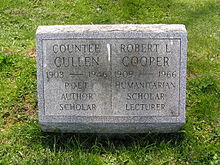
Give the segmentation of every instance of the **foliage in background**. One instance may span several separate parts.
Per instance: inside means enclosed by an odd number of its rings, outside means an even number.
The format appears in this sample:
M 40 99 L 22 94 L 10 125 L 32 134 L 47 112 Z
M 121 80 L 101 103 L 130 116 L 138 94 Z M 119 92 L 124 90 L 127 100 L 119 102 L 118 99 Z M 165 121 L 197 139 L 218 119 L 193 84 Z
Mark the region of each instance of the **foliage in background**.
M 220 2 L 217 0 L 113 0 L 109 1 L 103 0 L 16 0 L 1 0 L 0 3 L 0 164 L 139 164 L 220 164 L 220 52 Z M 45 133 L 41 132 L 37 119 L 37 114 L 35 48 L 35 34 L 37 26 L 42 25 L 71 24 L 122 24 L 127 24 L 131 23 L 138 24 L 152 24 L 156 23 L 175 24 L 185 24 L 188 32 L 188 53 L 187 88 L 187 124 L 180 132 L 173 134 L 142 134 L 118 138 L 101 138 L 95 135 L 53 134 Z

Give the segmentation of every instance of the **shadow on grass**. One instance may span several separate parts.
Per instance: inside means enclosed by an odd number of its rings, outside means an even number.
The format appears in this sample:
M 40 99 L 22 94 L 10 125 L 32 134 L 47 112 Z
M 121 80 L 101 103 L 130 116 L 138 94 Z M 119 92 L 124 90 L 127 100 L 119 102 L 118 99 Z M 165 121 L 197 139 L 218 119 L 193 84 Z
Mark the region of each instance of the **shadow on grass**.
M 135 152 L 148 152 L 153 150 L 157 150 L 163 148 L 177 148 L 182 150 L 185 144 L 188 140 L 187 135 L 184 130 L 180 131 L 176 133 L 153 133 L 131 134 L 96 134 L 88 133 L 84 134 L 70 133 L 50 133 L 42 131 L 38 122 L 37 119 L 32 120 L 28 120 L 24 125 L 20 126 L 20 125 L 13 127 L 11 134 L 6 135 L 15 140 L 12 140 L 18 142 L 21 141 L 28 146 L 41 146 L 48 149 L 52 152 L 67 151 L 73 151 L 87 153 L 96 153 L 100 154 L 105 153 L 114 153 L 120 151 L 126 151 L 124 150 Z
M 142 150 L 144 148 L 148 148 L 150 151 L 152 148 L 161 146 L 161 142 L 172 147 L 176 147 L 183 144 L 181 143 L 184 139 L 185 135 L 183 132 L 177 133 L 159 134 L 161 133 L 141 134 L 108 134 L 110 135 L 104 134 L 78 134 L 68 133 L 64 134 L 62 133 L 49 133 L 41 132 L 43 138 L 41 140 L 43 146 L 57 151 L 64 150 L 78 150 L 90 152 L 96 152 L 100 153 L 111 152 L 113 153 L 120 149 Z
M 184 24 L 188 27 L 193 25 L 200 24 L 204 23 L 204 20 L 209 19 L 215 16 L 217 16 L 217 12 L 219 14 L 220 3 L 216 2 L 213 1 L 212 3 L 208 1 L 209 2 L 205 2 L 203 5 L 199 6 L 199 4 L 196 9 L 193 10 L 188 8 L 183 2 L 181 6 L 185 6 L 185 13 L 187 13 L 186 17 L 183 20 L 183 24 Z M 205 23 L 204 26 L 206 26 Z
M 172 149 L 180 151 L 185 151 L 185 145 L 189 139 L 187 134 L 183 130 L 176 133 L 169 133 L 165 134 L 159 133 L 155 133 L 147 134 L 149 133 L 139 134 L 116 134 L 108 136 L 105 134 L 91 134 L 61 133 L 48 133 L 42 131 L 38 122 L 37 119 L 32 120 L 28 120 L 24 125 L 18 125 L 14 126 L 10 132 L 3 137 L 10 140 L 14 145 L 19 145 L 21 144 L 34 149 L 48 149 L 49 151 L 54 153 L 74 151 L 74 152 L 78 153 L 99 154 L 97 155 L 108 153 L 112 154 L 120 152 L 126 152 L 138 154 L 142 154 L 163 149 Z

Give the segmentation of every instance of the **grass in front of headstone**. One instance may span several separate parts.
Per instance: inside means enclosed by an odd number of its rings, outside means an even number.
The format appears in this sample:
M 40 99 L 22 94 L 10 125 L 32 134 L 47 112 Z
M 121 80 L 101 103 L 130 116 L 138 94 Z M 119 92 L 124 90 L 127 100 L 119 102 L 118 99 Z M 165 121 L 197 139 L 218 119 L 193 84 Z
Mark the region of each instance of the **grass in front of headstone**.
M 123 0 L 119 1 L 115 0 L 109 1 L 99 0 L 91 1 L 87 0 L 71 1 L 62 0 L 54 2 L 48 1 L 34 1 L 22 0 L 18 1 L 2 0 L 0 6 L 0 82 L 0 164 L 121 164 L 220 164 L 220 143 L 219 139 L 220 133 L 220 53 L 220 37 L 219 27 L 220 23 L 219 19 L 220 3 L 216 0 L 160 0 L 156 1 L 152 0 L 145 1 Z M 37 118 L 37 114 L 35 48 L 35 33 L 37 26 L 42 25 L 69 24 L 115 24 L 118 23 L 168 23 L 185 24 L 188 32 L 188 59 L 187 82 L 187 122 L 183 129 L 177 133 L 169 134 L 141 134 L 130 136 L 125 136 L 120 139 L 114 138 L 100 138 L 95 135 L 85 134 L 81 135 L 71 134 L 65 134 L 43 133 L 40 129 Z

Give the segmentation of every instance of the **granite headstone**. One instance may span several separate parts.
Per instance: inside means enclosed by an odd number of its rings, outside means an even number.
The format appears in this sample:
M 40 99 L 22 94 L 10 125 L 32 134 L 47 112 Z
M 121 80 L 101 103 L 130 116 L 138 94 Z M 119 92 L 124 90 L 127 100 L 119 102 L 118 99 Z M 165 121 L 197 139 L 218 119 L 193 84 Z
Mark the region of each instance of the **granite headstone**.
M 104 133 L 119 133 L 174 132 L 180 129 L 185 122 L 186 74 L 187 40 L 187 33 L 184 25 L 170 24 L 172 25 L 160 24 L 144 24 L 138 25 L 128 24 L 126 25 L 75 25 L 39 26 L 37 30 L 37 63 L 38 97 L 39 121 L 44 131 L 53 132 Z

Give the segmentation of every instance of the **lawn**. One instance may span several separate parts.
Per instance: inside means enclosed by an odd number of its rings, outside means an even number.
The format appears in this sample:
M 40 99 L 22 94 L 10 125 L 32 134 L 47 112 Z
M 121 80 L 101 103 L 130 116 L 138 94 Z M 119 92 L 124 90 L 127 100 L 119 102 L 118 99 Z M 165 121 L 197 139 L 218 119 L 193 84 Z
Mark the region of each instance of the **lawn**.
M 112 164 L 138 164 L 169 164 L 173 165 L 178 164 L 206 164 L 215 165 L 220 164 L 220 0 L 113 0 L 109 1 L 103 0 L 59 0 L 55 1 L 39 0 L 1 0 L 0 3 L 0 164 Z M 63 134 L 45 133 L 41 131 L 38 121 L 37 112 L 36 83 L 36 74 L 35 35 L 36 30 L 39 25 L 74 24 L 156 24 L 160 23 L 171 24 L 185 24 L 188 32 L 187 88 L 187 102 L 186 106 L 187 112 L 187 122 L 181 131 L 171 134 L 141 134 L 125 136 L 118 138 L 105 138 L 95 135 L 85 134 L 81 135 L 77 134 Z

